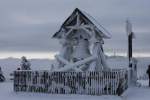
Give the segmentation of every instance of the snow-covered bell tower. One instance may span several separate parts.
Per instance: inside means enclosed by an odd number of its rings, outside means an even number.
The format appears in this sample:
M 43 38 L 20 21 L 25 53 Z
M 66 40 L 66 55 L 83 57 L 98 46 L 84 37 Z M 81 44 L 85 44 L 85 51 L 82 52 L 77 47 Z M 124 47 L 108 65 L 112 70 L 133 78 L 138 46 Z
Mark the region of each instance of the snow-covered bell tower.
M 53 71 L 94 71 L 98 71 L 106 69 L 109 69 L 107 65 L 106 59 L 103 51 L 103 47 L 102 46 L 104 42 L 103 39 L 106 38 L 110 38 L 110 36 L 106 30 L 99 24 L 97 23 L 95 19 L 85 12 L 80 10 L 77 7 L 73 12 L 62 25 L 58 32 L 56 32 L 53 36 L 53 38 L 55 38 L 59 39 L 62 46 L 62 51 L 61 49 L 60 54 L 55 56 L 57 61 L 57 63 L 53 65 L 54 67 Z

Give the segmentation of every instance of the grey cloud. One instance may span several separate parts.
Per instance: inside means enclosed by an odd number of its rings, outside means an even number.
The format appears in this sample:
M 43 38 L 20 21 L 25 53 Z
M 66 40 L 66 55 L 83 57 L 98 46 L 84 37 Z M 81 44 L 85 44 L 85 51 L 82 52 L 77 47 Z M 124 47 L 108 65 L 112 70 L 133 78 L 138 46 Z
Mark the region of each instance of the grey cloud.
M 63 22 L 71 13 L 73 9 L 77 7 L 87 12 L 91 15 L 101 24 L 112 34 L 112 39 L 105 41 L 105 48 L 113 48 L 122 49 L 122 48 L 126 49 L 127 39 L 125 31 L 125 22 L 126 18 L 130 18 L 133 24 L 133 29 L 138 37 L 134 41 L 134 46 L 137 50 L 142 49 L 148 51 L 150 50 L 150 47 L 146 45 L 148 45 L 150 41 L 148 37 L 150 37 L 150 12 L 149 14 L 150 5 L 149 7 L 150 1 L 148 0 L 93 0 L 0 0 L 0 51 L 39 51 L 43 52 L 52 51 L 57 51 L 61 48 L 57 40 L 51 38 L 52 34 L 54 34 L 59 28 Z

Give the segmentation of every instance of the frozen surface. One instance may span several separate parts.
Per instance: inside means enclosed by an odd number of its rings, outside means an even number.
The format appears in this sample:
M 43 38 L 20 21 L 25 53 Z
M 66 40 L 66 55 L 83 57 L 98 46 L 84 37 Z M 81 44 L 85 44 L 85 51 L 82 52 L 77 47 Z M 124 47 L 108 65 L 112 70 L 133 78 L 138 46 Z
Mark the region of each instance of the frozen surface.
M 0 65 L 2 68 L 3 73 L 6 78 L 9 79 L 10 77 L 10 73 L 11 73 L 19 67 L 20 67 L 21 61 L 20 59 L 12 58 L 8 58 L 6 59 L 0 59 Z M 51 64 L 53 61 L 54 60 L 44 59 L 29 59 L 29 60 L 31 64 L 31 69 L 36 70 L 50 70 L 51 66 Z
M 10 73 L 11 73 L 19 67 L 20 67 L 21 60 L 19 59 L 12 58 L 9 58 L 5 59 L 0 59 L 0 65 L 2 68 L 4 75 L 8 78 L 10 78 Z M 29 60 L 31 63 L 31 69 L 36 70 L 49 70 L 51 69 L 51 65 L 54 61 L 55 60 L 45 59 L 29 59 Z M 128 68 L 128 62 L 127 58 L 123 57 L 109 57 L 107 60 L 108 66 L 111 68 Z M 138 62 L 137 69 L 138 77 L 140 76 L 144 76 L 142 75 L 146 74 L 147 67 L 150 63 L 150 58 L 146 57 L 148 58 L 137 58 Z
M 142 86 L 140 87 L 132 87 L 127 90 L 123 95 L 124 96 L 114 96 L 108 95 L 98 96 L 80 95 L 61 95 L 51 94 L 33 93 L 22 93 L 24 92 L 17 93 L 13 92 L 13 82 L 9 81 L 3 82 L 5 83 L 0 83 L 0 100 L 42 100 L 40 99 L 45 100 L 87 100 L 85 99 L 92 100 L 150 100 L 150 89 L 148 86 L 148 81 L 146 80 L 138 80 L 139 84 L 140 82 Z M 4 75 L 9 79 L 10 76 L 8 75 L 11 73 L 20 66 L 20 61 L 19 59 L 9 58 L 7 59 L 0 59 L 0 66 L 2 67 Z M 50 70 L 51 66 L 52 60 L 44 59 L 31 59 L 31 68 L 35 70 Z M 111 68 L 127 68 L 127 59 L 123 57 L 110 57 L 108 60 L 110 66 L 111 64 Z M 138 67 L 137 65 L 138 71 L 138 76 L 142 75 L 146 73 L 147 66 L 150 62 L 150 58 L 137 58 L 138 62 Z
M 107 62 L 110 68 L 128 68 L 128 59 L 125 57 L 109 57 L 107 60 Z M 144 57 L 146 58 L 139 57 L 141 58 L 136 58 L 138 62 L 137 65 L 137 73 L 138 77 L 142 76 L 146 74 L 146 69 L 147 71 L 148 66 L 150 63 L 150 58 L 148 57 Z
M 149 81 L 147 80 L 137 80 L 138 84 L 139 82 L 142 87 L 147 87 L 149 83 Z
M 5 83 L 0 83 L 0 100 L 42 100 L 40 99 L 45 100 L 149 100 L 150 96 L 150 88 L 148 86 L 142 87 L 132 87 L 127 90 L 123 95 L 119 97 L 120 96 L 106 95 L 98 96 L 82 95 L 72 95 L 68 94 L 64 95 L 58 94 L 52 94 L 36 93 L 31 93 L 19 92 L 17 93 L 13 91 L 13 82 L 3 82 Z
M 98 96 L 82 95 L 69 95 L 71 94 L 65 95 L 61 95 L 51 94 L 35 93 L 22 93 L 24 92 L 17 93 L 13 92 L 13 83 L 11 82 L 7 82 L 3 83 L 0 83 L 0 100 L 88 100 L 86 99 L 91 100 L 121 100 L 121 97 L 117 96 L 110 96 L 112 95 L 106 96 L 107 95 L 102 96 Z
M 148 87 L 134 87 L 130 88 L 125 92 L 123 96 L 123 100 L 150 100 L 150 88 Z

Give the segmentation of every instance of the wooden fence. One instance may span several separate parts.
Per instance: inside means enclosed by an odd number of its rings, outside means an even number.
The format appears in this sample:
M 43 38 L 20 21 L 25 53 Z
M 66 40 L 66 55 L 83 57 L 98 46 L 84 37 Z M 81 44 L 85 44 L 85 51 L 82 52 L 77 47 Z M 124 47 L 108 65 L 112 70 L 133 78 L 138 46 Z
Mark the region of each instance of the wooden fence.
M 111 70 L 111 71 L 91 72 L 60 72 L 40 71 L 15 71 L 14 74 L 14 91 L 19 92 L 19 91 L 30 92 L 40 92 L 45 93 L 64 94 L 78 94 L 97 95 L 120 95 L 127 89 L 128 85 L 128 71 L 126 70 Z

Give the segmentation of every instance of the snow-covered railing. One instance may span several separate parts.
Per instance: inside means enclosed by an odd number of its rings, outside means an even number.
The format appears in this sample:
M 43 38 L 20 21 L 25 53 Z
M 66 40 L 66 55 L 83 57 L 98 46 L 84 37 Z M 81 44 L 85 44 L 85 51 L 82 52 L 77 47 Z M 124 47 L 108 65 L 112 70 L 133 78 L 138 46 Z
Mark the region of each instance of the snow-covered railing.
M 14 91 L 17 92 L 21 91 L 28 92 L 41 92 L 45 93 L 64 94 L 79 94 L 98 95 L 120 95 L 127 89 L 128 85 L 128 71 L 126 70 L 121 70 L 123 69 L 119 70 L 104 71 L 98 72 L 60 72 L 40 71 L 15 71 L 14 74 Z

